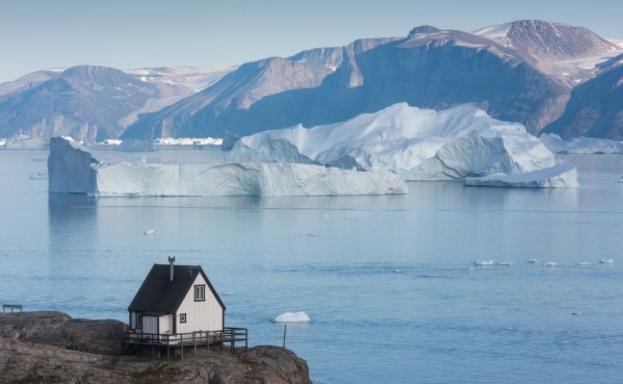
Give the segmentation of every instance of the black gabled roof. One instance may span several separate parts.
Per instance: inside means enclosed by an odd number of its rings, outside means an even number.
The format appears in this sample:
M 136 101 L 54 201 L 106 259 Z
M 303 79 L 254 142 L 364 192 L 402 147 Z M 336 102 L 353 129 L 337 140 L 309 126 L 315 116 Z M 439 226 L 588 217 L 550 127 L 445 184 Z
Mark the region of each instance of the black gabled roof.
M 162 314 L 175 313 L 181 304 L 184 298 L 190 289 L 197 276 L 201 274 L 205 280 L 209 288 L 214 295 L 221 306 L 225 311 L 225 306 L 200 266 L 178 265 L 174 265 L 174 278 L 173 282 L 169 282 L 169 270 L 170 266 L 167 264 L 154 264 L 128 308 L 129 311 L 155 313 Z

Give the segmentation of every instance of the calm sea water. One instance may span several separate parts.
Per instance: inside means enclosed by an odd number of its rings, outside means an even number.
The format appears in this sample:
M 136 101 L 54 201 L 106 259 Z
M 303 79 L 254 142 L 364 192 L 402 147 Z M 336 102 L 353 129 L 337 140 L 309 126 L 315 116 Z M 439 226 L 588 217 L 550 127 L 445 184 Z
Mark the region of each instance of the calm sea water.
M 22 303 L 27 310 L 50 309 L 65 311 L 75 317 L 128 319 L 125 309 L 153 262 L 166 263 L 167 256 L 176 255 L 178 263 L 201 264 L 227 304 L 226 323 L 250 328 L 251 344 L 281 344 L 282 326 L 270 321 L 282 312 L 304 310 L 312 317 L 311 323 L 288 327 L 287 345 L 309 362 L 315 383 L 616 383 L 623 381 L 623 184 L 616 183 L 623 173 L 623 156 L 580 156 L 564 158 L 578 165 L 582 187 L 577 190 L 521 190 L 465 187 L 455 183 L 412 183 L 408 196 L 321 198 L 92 198 L 77 196 L 47 196 L 47 182 L 28 179 L 31 174 L 45 171 L 46 151 L 0 151 L 0 302 Z M 474 268 L 471 263 L 479 258 L 514 263 L 511 267 Z M 560 267 L 551 268 L 525 263 L 529 259 L 558 262 Z M 613 265 L 598 264 L 599 259 L 616 259 Z

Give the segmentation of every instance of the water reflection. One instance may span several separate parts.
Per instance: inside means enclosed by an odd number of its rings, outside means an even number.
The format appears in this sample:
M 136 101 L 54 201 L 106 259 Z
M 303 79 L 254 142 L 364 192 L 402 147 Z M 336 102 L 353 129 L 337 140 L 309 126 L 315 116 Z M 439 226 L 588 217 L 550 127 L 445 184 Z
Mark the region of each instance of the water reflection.
M 93 256 L 98 234 L 96 221 L 97 217 L 97 203 L 95 199 L 83 195 L 69 194 L 48 194 L 48 230 L 49 234 L 48 251 L 48 272 L 50 277 L 68 276 L 73 271 L 83 271 L 97 266 L 97 258 Z

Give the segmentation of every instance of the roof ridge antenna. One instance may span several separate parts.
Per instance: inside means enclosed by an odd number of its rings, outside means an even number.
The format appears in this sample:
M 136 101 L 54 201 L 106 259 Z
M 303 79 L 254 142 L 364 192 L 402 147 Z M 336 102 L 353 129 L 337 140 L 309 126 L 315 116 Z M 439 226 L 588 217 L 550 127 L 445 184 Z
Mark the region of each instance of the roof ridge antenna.
M 169 281 L 172 282 L 174 281 L 174 270 L 175 256 L 169 256 L 168 259 L 168 261 L 170 265 L 170 272 Z

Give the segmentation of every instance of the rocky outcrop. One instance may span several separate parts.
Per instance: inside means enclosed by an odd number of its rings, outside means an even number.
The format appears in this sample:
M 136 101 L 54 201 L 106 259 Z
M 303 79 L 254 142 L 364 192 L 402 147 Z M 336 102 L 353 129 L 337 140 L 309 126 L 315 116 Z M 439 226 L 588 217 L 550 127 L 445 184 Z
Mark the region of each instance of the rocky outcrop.
M 236 353 L 209 351 L 200 348 L 196 355 L 189 351 L 183 359 L 173 358 L 169 362 L 148 357 L 120 355 L 123 323 L 113 320 L 94 320 L 74 319 L 60 312 L 33 312 L 13 314 L 0 314 L 0 383 L 76 383 L 86 384 L 113 383 L 117 384 L 188 383 L 233 384 L 257 383 L 274 384 L 311 383 L 306 362 L 292 352 L 282 348 L 270 346 L 260 346 Z
M 107 355 L 117 355 L 121 353 L 122 335 L 124 326 L 122 322 L 114 320 L 96 320 L 74 319 L 64 313 L 56 312 L 31 312 L 23 313 L 7 314 L 0 316 L 0 337 L 16 341 L 34 342 L 62 348 Z

